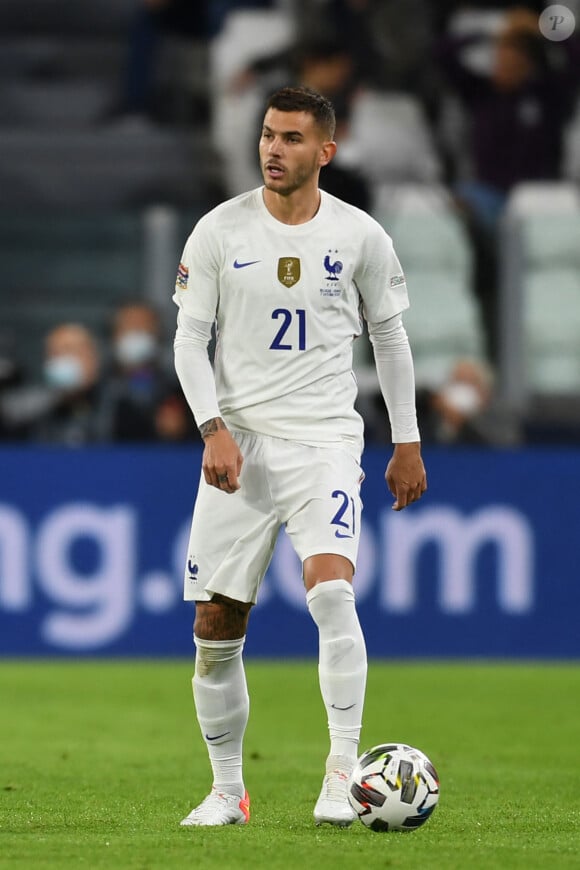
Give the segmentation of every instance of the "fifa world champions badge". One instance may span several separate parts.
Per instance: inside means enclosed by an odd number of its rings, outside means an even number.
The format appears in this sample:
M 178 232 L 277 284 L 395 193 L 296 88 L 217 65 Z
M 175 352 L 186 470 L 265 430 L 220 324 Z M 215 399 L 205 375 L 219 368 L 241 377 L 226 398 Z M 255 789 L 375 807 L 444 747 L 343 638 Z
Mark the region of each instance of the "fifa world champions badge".
M 292 287 L 300 280 L 301 274 L 301 266 L 300 259 L 296 257 L 283 257 L 278 260 L 277 278 L 284 287 Z

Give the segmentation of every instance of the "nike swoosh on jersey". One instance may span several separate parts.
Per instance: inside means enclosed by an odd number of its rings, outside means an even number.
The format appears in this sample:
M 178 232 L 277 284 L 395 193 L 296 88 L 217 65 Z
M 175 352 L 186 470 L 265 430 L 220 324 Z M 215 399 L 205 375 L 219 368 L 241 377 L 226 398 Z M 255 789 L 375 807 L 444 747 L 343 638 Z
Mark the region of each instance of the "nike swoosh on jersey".
M 332 704 L 331 703 L 331 707 L 334 709 L 342 711 L 346 711 L 352 709 L 355 705 L 354 703 L 348 706 L 342 707 Z
M 221 734 L 214 736 L 209 736 L 206 732 L 205 736 L 208 741 L 214 741 L 223 737 L 224 737 L 231 732 L 228 731 Z
M 234 268 L 237 269 L 245 268 L 245 267 L 261 262 L 260 260 L 244 262 L 240 263 L 236 259 L 233 264 Z

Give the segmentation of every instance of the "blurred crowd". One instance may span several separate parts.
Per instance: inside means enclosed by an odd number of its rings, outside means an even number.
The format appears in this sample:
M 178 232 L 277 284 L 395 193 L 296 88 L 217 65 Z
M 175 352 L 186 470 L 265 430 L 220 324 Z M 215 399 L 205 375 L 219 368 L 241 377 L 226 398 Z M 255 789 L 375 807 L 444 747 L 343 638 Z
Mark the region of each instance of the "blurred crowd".
M 308 85 L 331 97 L 337 110 L 339 155 L 321 176 L 323 188 L 372 213 L 379 187 L 390 180 L 392 148 L 399 149 L 395 172 L 400 172 L 402 151 L 413 179 L 442 183 L 450 193 L 473 250 L 473 288 L 485 330 L 486 360 L 458 358 L 445 383 L 418 393 L 418 409 L 424 440 L 434 443 L 491 444 L 505 440 L 494 418 L 498 301 L 498 225 L 509 193 L 519 182 L 561 178 L 564 132 L 575 112 L 580 112 L 580 31 L 561 41 L 549 41 L 538 30 L 538 17 L 547 4 L 540 2 L 433 0 L 196 0 L 136 0 L 133 20 L 127 34 L 126 71 L 113 112 L 103 122 L 172 123 L 157 97 L 157 65 L 162 42 L 170 33 L 207 47 L 208 81 L 206 105 L 194 105 L 188 123 L 207 125 L 221 168 L 224 198 L 261 184 L 255 151 L 264 99 L 276 87 L 293 82 Z M 72 444 L 115 442 L 185 442 L 197 439 L 191 418 L 173 374 L 170 356 L 171 336 L 162 334 L 160 315 L 137 299 L 115 312 L 105 340 L 79 323 L 60 323 L 45 337 L 43 377 L 33 385 L 7 350 L 0 358 L 0 438 Z M 381 127 L 377 95 L 398 95 L 391 105 L 390 128 Z M 416 134 L 409 140 L 397 137 L 398 117 L 415 122 Z M 387 428 L 369 419 L 369 439 L 383 442 Z M 568 7 L 580 16 L 577 0 L 569 0 Z
M 164 364 L 164 339 L 158 314 L 151 306 L 137 301 L 122 306 L 114 313 L 106 348 L 86 326 L 76 323 L 60 323 L 50 330 L 45 339 L 41 377 L 36 384 L 28 384 L 10 356 L 0 357 L 0 438 L 5 441 L 21 440 L 34 443 L 60 444 L 72 447 L 100 443 L 187 443 L 200 438 L 171 366 Z

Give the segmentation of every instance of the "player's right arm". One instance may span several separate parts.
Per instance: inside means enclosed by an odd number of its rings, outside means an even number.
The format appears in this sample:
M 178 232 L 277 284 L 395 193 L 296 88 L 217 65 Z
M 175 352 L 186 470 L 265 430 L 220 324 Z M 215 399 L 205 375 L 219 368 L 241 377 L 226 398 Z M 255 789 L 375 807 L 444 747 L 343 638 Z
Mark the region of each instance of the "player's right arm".
M 239 480 L 243 459 L 241 452 L 235 440 L 230 433 L 221 417 L 215 417 L 205 422 L 199 427 L 205 446 L 202 462 L 202 468 L 206 482 L 231 494 L 240 488 Z
M 202 462 L 202 470 L 207 483 L 225 492 L 232 493 L 239 489 L 239 476 L 243 461 L 242 455 L 237 444 L 220 415 L 214 376 L 207 350 L 211 334 L 211 323 L 191 318 L 181 310 L 178 314 L 178 324 L 174 343 L 175 367 L 183 391 L 194 416 L 205 445 Z
M 178 271 L 174 299 L 179 308 L 174 346 L 176 372 L 205 444 L 202 465 L 203 474 L 207 483 L 231 494 L 239 488 L 239 479 L 243 458 L 237 444 L 222 419 L 217 398 L 214 374 L 208 355 L 208 345 L 219 299 L 219 273 L 220 251 L 215 232 L 211 232 L 211 222 L 206 218 L 199 222 L 187 242 Z

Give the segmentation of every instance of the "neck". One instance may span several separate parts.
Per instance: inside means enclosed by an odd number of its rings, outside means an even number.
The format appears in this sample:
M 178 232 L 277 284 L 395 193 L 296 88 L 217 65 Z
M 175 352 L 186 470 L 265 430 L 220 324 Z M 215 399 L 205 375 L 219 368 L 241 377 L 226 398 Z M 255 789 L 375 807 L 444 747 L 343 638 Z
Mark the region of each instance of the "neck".
M 314 186 L 311 190 L 300 189 L 285 197 L 267 188 L 263 188 L 263 197 L 266 207 L 272 216 L 281 222 L 290 225 L 295 225 L 308 222 L 316 215 L 320 207 L 321 195 L 318 187 Z

